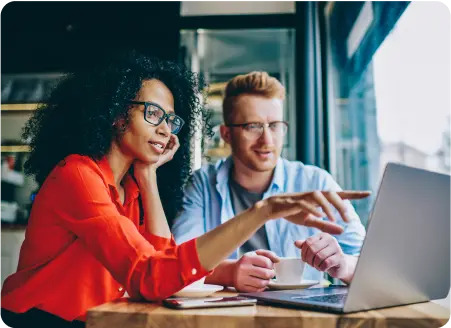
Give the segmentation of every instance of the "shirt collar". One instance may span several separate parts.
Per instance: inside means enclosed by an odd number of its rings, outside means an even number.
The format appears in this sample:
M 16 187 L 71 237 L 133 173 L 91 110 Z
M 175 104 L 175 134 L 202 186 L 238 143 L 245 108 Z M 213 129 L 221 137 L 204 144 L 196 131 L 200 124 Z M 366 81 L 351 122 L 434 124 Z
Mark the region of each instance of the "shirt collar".
M 276 188 L 280 191 L 284 191 L 283 187 L 285 184 L 285 177 L 284 173 L 285 169 L 285 165 L 284 161 L 282 157 L 279 157 L 276 165 L 274 174 L 269 188 L 273 189 L 277 189 Z
M 132 176 L 128 172 L 124 178 L 124 187 L 126 195 L 126 200 L 124 205 L 133 199 L 137 198 L 139 194 L 139 188 L 136 182 Z M 108 185 L 115 190 L 116 194 L 118 194 L 117 191 L 113 173 L 106 156 L 97 161 L 97 162 L 102 173 Z
M 216 165 L 217 167 L 217 186 L 222 186 L 227 184 L 229 179 L 230 170 L 233 164 L 233 161 L 231 155 L 224 160 L 222 160 Z
M 130 202 L 135 199 L 139 196 L 139 188 L 135 180 L 132 176 L 131 174 L 127 173 L 124 179 L 124 188 L 126 192 L 126 197 L 124 205 L 126 205 Z
M 106 181 L 109 186 L 111 186 L 116 187 L 113 173 L 106 156 L 105 156 L 96 162 L 98 163 L 100 170 L 101 170 Z
M 226 159 L 220 161 L 217 165 L 217 184 L 218 188 L 223 188 L 223 186 L 227 186 L 229 178 L 231 168 L 233 164 L 232 156 L 230 156 Z M 269 186 L 268 191 L 270 191 L 274 189 L 278 189 L 279 191 L 283 191 L 283 187 L 285 183 L 284 171 L 284 165 L 285 167 L 284 160 L 280 156 L 277 162 L 272 180 Z

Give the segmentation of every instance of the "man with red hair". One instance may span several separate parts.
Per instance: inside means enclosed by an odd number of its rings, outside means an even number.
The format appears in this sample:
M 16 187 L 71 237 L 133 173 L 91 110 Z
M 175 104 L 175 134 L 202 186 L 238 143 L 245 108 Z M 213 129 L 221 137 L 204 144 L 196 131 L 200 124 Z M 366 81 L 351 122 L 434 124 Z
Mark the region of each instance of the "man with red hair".
M 279 81 L 265 72 L 253 72 L 237 76 L 227 83 L 223 105 L 224 124 L 220 127 L 221 136 L 225 142 L 231 146 L 232 154 L 229 158 L 220 161 L 214 165 L 208 165 L 195 172 L 185 191 L 183 211 L 179 214 L 173 226 L 173 232 L 178 242 L 183 242 L 202 234 L 225 222 L 232 217 L 249 208 L 258 201 L 276 194 L 309 191 L 315 191 L 326 202 L 336 198 L 341 189 L 328 172 L 317 167 L 281 158 L 284 137 L 288 128 L 288 122 L 283 121 L 283 102 L 285 95 L 285 89 Z M 321 280 L 324 272 L 347 283 L 351 281 L 360 250 L 365 234 L 365 230 L 351 204 L 346 200 L 346 213 L 352 219 L 346 223 L 336 211 L 336 216 L 341 229 L 337 231 L 325 229 L 321 232 L 317 227 L 297 226 L 284 220 L 280 220 L 266 223 L 227 260 L 217 267 L 212 275 L 208 276 L 206 282 L 235 287 L 238 291 L 251 292 L 264 290 L 274 275 L 273 264 L 279 260 L 277 256 L 290 257 L 301 257 L 308 265 L 304 271 L 303 279 Z

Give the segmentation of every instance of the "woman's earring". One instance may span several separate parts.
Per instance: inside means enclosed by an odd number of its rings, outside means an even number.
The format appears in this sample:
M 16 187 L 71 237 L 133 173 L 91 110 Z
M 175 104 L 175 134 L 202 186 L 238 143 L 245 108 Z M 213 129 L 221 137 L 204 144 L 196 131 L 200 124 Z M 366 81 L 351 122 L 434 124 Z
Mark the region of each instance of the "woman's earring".
M 120 132 L 125 132 L 126 128 L 126 125 L 124 124 L 123 123 L 120 127 Z

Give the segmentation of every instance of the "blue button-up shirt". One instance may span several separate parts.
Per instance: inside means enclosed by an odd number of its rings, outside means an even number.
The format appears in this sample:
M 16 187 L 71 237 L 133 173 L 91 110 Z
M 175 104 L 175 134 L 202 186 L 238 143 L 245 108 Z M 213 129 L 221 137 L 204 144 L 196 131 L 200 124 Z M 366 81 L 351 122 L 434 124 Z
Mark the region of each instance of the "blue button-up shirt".
M 178 244 L 201 235 L 223 223 L 235 216 L 232 205 L 232 200 L 228 183 L 232 165 L 232 157 L 226 159 L 218 161 L 215 165 L 205 165 L 194 173 L 192 179 L 185 189 L 182 211 L 178 215 L 173 225 L 172 231 Z M 266 198 L 280 193 L 301 192 L 319 190 L 338 191 L 342 190 L 329 173 L 322 169 L 314 166 L 306 165 L 300 162 L 279 158 L 271 183 L 262 198 Z M 294 244 L 295 240 L 304 240 L 320 232 L 318 229 L 294 224 L 285 220 L 270 220 L 265 225 L 270 250 L 283 257 L 300 257 L 300 251 Z M 351 222 L 345 223 L 341 218 L 338 212 L 333 210 L 338 222 L 345 230 L 342 234 L 335 236 L 344 253 L 354 255 L 359 255 L 365 235 L 365 230 L 357 214 L 349 201 L 345 201 Z M 320 280 L 324 274 L 307 265 L 304 271 L 303 279 Z M 228 258 L 237 260 L 238 252 L 237 250 Z

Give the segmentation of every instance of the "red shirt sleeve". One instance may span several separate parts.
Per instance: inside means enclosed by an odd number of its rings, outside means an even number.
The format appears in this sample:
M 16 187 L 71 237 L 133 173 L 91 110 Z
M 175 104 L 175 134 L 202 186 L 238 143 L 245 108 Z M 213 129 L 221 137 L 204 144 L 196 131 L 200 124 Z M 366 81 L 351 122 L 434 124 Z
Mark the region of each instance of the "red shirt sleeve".
M 162 250 L 176 246 L 176 243 L 172 233 L 170 238 L 166 238 L 161 236 L 158 236 L 144 231 L 140 233 L 142 234 L 142 236 L 150 243 L 153 245 L 156 250 Z
M 141 234 L 130 219 L 122 215 L 112 200 L 109 191 L 109 187 L 105 182 L 98 167 L 91 161 L 85 159 L 85 163 L 68 161 L 65 165 L 56 168 L 46 183 L 55 184 L 52 189 L 57 193 L 53 196 L 58 207 L 61 211 L 61 225 L 75 234 L 85 244 L 87 248 L 109 271 L 116 280 L 125 286 L 131 297 L 152 300 L 163 299 L 168 297 L 187 285 L 205 276 L 208 272 L 200 264 L 196 248 L 196 240 L 192 240 L 180 245 L 176 245 L 172 237 L 168 239 L 146 233 Z

